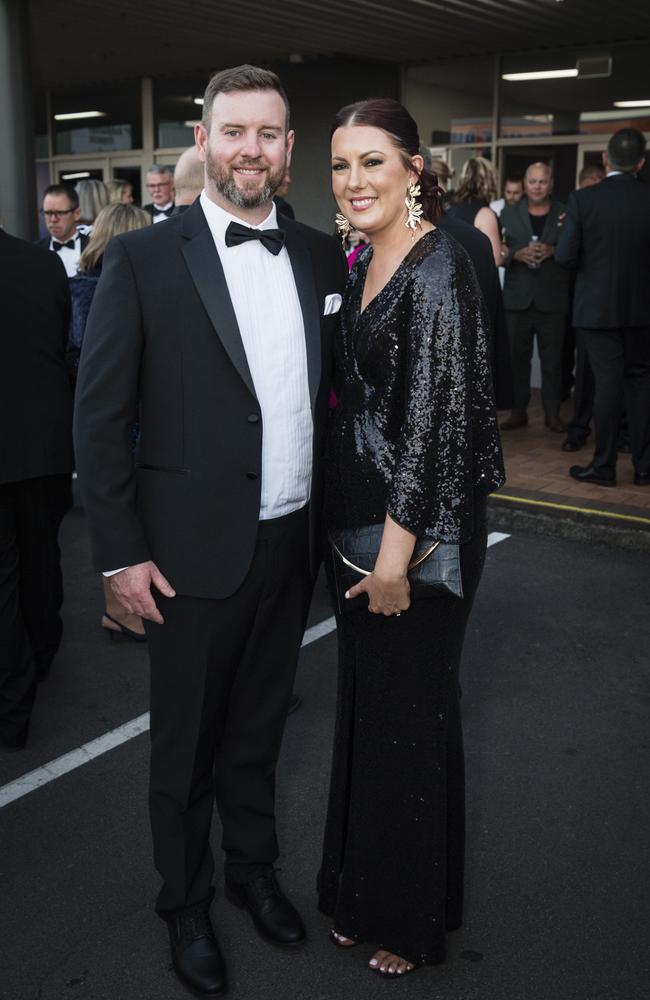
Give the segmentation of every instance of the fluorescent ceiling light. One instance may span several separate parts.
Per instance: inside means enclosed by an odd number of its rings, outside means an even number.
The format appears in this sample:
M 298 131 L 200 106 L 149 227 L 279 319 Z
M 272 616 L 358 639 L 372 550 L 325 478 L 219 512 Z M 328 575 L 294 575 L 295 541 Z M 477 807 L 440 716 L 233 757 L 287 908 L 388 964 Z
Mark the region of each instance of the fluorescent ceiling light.
M 81 172 L 69 173 L 65 173 L 61 175 L 63 180 L 68 180 L 90 178 L 90 171 Z
M 55 120 L 59 121 L 83 119 L 105 117 L 106 113 L 99 111 L 85 111 L 87 112 L 67 113 L 54 115 Z
M 614 102 L 614 106 L 620 108 L 650 107 L 650 99 L 646 100 L 642 100 L 620 101 Z
M 201 106 L 204 104 L 204 98 L 200 97 L 195 97 L 193 103 L 194 103 Z
M 509 81 L 522 81 L 561 78 L 569 78 L 578 76 L 578 68 L 571 68 L 569 69 L 549 70 L 502 74 L 502 79 Z
M 183 122 L 184 127 L 191 128 L 192 128 L 201 123 L 197 120 L 187 120 Z

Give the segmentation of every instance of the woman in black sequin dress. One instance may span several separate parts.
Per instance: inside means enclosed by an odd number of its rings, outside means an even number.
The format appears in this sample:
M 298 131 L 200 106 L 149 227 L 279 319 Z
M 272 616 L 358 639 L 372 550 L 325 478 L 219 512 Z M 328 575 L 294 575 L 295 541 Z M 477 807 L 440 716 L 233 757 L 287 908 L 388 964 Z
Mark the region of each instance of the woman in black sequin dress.
M 416 125 L 403 107 L 393 100 L 375 100 L 344 108 L 337 117 L 332 140 L 333 189 L 341 212 L 371 240 L 353 268 L 343 304 L 336 361 L 338 402 L 330 436 L 327 493 L 327 524 L 338 528 L 380 523 L 385 526 L 375 570 L 350 594 L 366 593 L 368 607 L 338 617 L 339 691 L 330 796 L 319 885 L 319 908 L 333 919 L 333 940 L 344 948 L 363 942 L 374 945 L 370 968 L 389 977 L 445 960 L 445 932 L 460 926 L 462 914 L 464 834 L 463 752 L 458 697 L 458 669 L 465 628 L 482 569 L 486 544 L 485 497 L 503 482 L 503 468 L 486 351 L 484 310 L 473 269 L 464 249 L 435 225 L 440 199 L 434 176 L 423 170 Z M 460 543 L 464 598 L 410 601 L 406 569 L 419 534 Z M 424 215 L 413 230 L 406 226 L 405 196 L 412 183 L 419 181 Z

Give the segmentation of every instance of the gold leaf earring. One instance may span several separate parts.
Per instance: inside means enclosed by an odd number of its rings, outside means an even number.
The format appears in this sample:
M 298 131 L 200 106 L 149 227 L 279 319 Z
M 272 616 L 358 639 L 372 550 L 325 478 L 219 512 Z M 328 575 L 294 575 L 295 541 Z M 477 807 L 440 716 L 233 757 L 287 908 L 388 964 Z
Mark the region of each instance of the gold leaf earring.
M 347 218 L 341 214 L 336 214 L 335 221 L 337 230 L 341 238 L 342 246 L 345 247 L 345 242 L 347 238 L 353 230 L 353 227 Z
M 420 185 L 416 183 L 409 184 L 407 197 L 405 199 L 405 203 L 407 210 L 407 217 L 404 223 L 406 227 L 410 229 L 413 239 L 413 231 L 421 225 L 421 219 L 423 212 L 423 206 L 417 199 L 421 193 Z

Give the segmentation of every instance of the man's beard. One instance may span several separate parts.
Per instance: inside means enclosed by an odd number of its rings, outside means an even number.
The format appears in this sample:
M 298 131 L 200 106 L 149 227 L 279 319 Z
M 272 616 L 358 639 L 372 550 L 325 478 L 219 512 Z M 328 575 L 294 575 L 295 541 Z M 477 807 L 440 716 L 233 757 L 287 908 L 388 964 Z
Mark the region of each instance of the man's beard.
M 207 176 L 221 195 L 233 205 L 242 209 L 253 209 L 267 204 L 280 186 L 286 172 L 286 160 L 276 170 L 266 169 L 265 180 L 261 188 L 256 185 L 249 190 L 238 187 L 230 167 L 223 167 L 216 163 L 209 155 L 206 159 L 206 168 Z M 256 167 L 256 163 L 252 163 L 247 166 Z

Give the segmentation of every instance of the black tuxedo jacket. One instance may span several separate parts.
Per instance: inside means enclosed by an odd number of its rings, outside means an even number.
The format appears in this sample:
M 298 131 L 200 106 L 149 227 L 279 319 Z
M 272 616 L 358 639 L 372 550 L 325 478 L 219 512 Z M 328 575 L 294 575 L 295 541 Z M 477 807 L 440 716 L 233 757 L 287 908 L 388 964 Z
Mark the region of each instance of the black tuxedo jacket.
M 80 250 L 82 254 L 89 241 L 90 237 L 84 233 L 80 233 Z M 37 245 L 46 249 L 49 250 L 51 238 L 49 234 L 48 236 L 42 238 L 37 241 Z
M 260 501 L 262 437 L 261 413 L 223 271 L 203 210 L 197 200 L 184 214 L 170 218 L 165 225 L 150 227 L 115 238 L 106 251 L 85 334 L 76 389 L 75 443 L 79 478 L 90 525 L 96 569 L 109 570 L 153 559 L 179 594 L 222 599 L 236 591 L 247 573 L 256 543 Z M 346 262 L 334 238 L 278 215 L 278 224 L 284 229 L 304 321 L 310 396 L 314 421 L 314 464 L 310 510 L 313 560 L 317 557 L 324 443 L 330 373 L 331 340 L 337 327 L 337 315 L 323 316 L 326 294 L 342 292 L 347 276 Z M 137 418 L 141 427 L 136 456 L 131 453 L 131 427 Z
M 620 173 L 607 178 L 597 185 L 573 192 L 569 197 L 566 222 L 557 247 L 555 258 L 558 264 L 568 268 L 577 268 L 573 310 L 573 326 L 586 328 L 650 327 L 650 186 L 629 173 Z
M 70 318 L 70 292 L 65 270 L 57 255 L 0 231 L 0 426 L 0 482 L 5 483 L 71 472 L 73 468 L 72 441 L 72 396 L 65 365 L 65 354 Z

